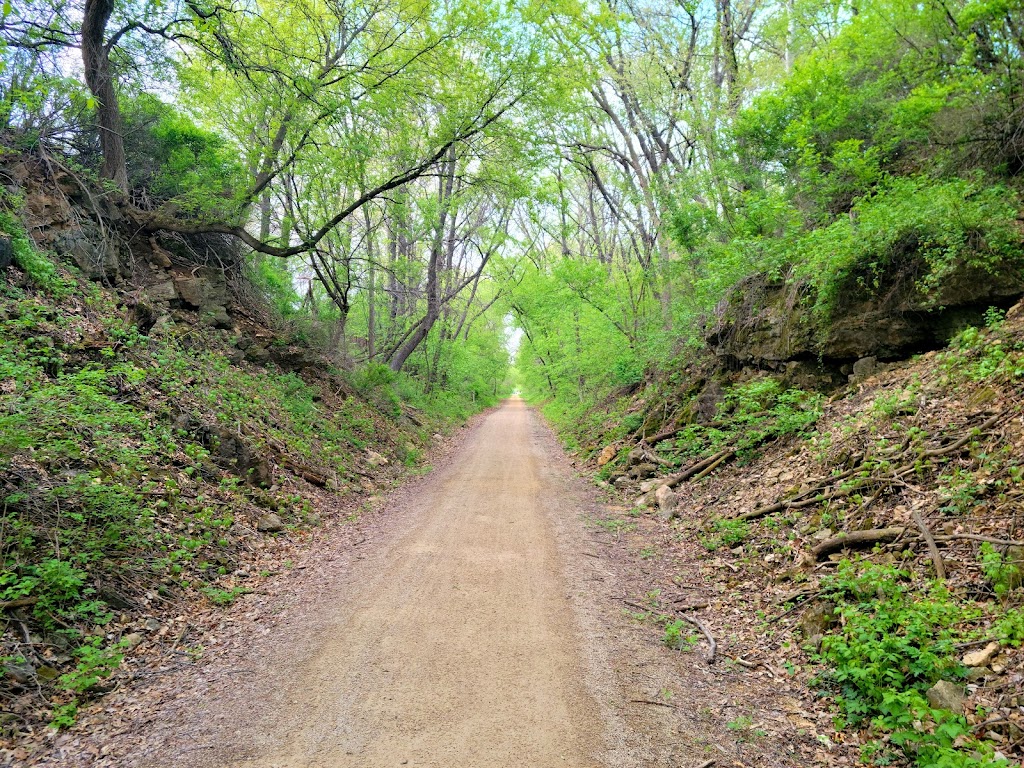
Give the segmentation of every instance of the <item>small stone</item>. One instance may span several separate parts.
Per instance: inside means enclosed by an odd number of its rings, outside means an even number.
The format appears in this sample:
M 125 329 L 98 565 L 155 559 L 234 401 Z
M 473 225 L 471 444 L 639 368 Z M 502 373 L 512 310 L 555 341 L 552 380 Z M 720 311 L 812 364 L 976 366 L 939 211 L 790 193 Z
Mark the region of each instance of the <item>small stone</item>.
M 607 445 L 602 451 L 598 458 L 597 462 L 598 466 L 603 466 L 607 464 L 615 458 L 617 451 L 614 445 Z
M 817 531 L 811 537 L 813 540 L 821 542 L 833 537 L 833 532 L 830 528 L 825 528 Z
M 992 670 L 987 667 L 973 667 L 968 669 L 965 676 L 969 682 L 975 682 L 983 679 L 988 675 L 992 674 Z
M 877 358 L 873 356 L 861 358 L 854 363 L 850 380 L 852 382 L 861 381 L 871 376 L 878 368 Z
M 642 480 L 653 477 L 657 472 L 658 469 L 656 465 L 649 463 L 643 463 L 633 466 L 629 471 L 629 475 L 636 480 Z
M 153 632 L 157 631 L 161 629 L 162 625 L 160 621 L 154 618 L 149 618 L 144 622 L 144 626 L 146 630 Z
M 130 650 L 135 648 L 143 642 L 143 637 L 140 633 L 134 632 L 123 636 L 122 641 L 121 641 L 125 648 Z
M 640 491 L 645 494 L 657 488 L 659 484 L 663 482 L 661 479 L 656 478 L 654 479 L 646 480 L 640 484 Z
M 947 710 L 955 713 L 962 714 L 965 698 L 964 692 L 961 686 L 945 680 L 940 680 L 925 693 L 930 705 L 935 709 Z
M 800 620 L 800 625 L 804 637 L 810 638 L 816 635 L 822 635 L 839 621 L 835 613 L 836 607 L 834 603 L 827 601 L 816 601 L 804 610 Z
M 58 670 L 48 665 L 42 665 L 37 670 L 37 675 L 41 680 L 49 682 L 57 678 L 61 674 Z
M 378 452 L 368 449 L 366 450 L 367 456 L 369 466 L 374 468 L 387 465 L 389 462 L 386 457 Z
M 983 648 L 964 654 L 961 660 L 964 665 L 970 667 L 984 667 L 993 659 L 1000 649 L 1000 645 L 998 641 L 992 641 Z
M 436 442 L 442 441 L 443 440 L 443 436 L 439 433 L 435 433 L 432 435 L 432 439 Z
M 658 488 L 654 493 L 655 499 L 659 508 L 662 513 L 670 515 L 676 508 L 678 504 L 678 495 L 670 488 L 666 484 Z
M 279 532 L 285 530 L 285 524 L 277 514 L 273 513 L 266 513 L 257 521 L 257 531 L 267 533 Z

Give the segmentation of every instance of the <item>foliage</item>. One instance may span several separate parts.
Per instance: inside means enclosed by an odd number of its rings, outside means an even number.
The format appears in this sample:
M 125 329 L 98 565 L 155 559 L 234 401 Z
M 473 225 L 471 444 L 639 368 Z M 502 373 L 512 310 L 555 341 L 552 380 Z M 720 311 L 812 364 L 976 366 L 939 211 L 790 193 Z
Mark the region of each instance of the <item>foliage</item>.
M 1007 764 L 991 757 L 992 749 L 973 740 L 970 729 L 961 714 L 932 709 L 923 693 L 937 681 L 960 678 L 960 668 L 955 656 L 955 642 L 968 633 L 968 623 L 979 616 L 977 609 L 955 600 L 943 583 L 934 583 L 919 592 L 909 585 L 909 574 L 891 566 L 867 564 L 862 567 L 844 560 L 834 576 L 822 582 L 824 595 L 835 602 L 841 619 L 838 629 L 827 634 L 821 643 L 820 660 L 830 666 L 818 679 L 818 684 L 835 692 L 845 721 L 854 724 L 869 720 L 874 728 L 889 734 L 888 742 L 906 751 L 921 766 L 975 766 Z M 871 757 L 882 765 L 887 757 L 874 745 Z
M 308 381 L 291 372 L 230 364 L 227 341 L 220 332 L 174 324 L 149 337 L 125 320 L 113 296 L 52 263 L 52 285 L 68 286 L 56 296 L 49 286 L 35 281 L 5 295 L 0 320 L 0 601 L 24 599 L 35 630 L 72 651 L 73 664 L 60 664 L 63 673 L 53 689 L 73 695 L 69 700 L 54 692 L 53 724 L 70 725 L 79 707 L 117 667 L 124 648 L 108 647 L 97 632 L 120 610 L 119 599 L 134 601 L 151 591 L 170 603 L 189 595 L 204 594 L 214 605 L 226 605 L 249 590 L 228 577 L 239 547 L 236 522 L 267 507 L 298 527 L 311 516 L 309 504 L 301 495 L 260 488 L 217 453 L 218 447 L 201 425 L 229 425 L 234 434 L 243 429 L 252 452 L 274 451 L 271 444 L 287 446 L 287 457 L 336 473 L 344 493 L 355 453 L 390 437 L 380 429 L 387 420 L 362 397 L 336 395 L 336 388 L 350 385 L 327 374 Z M 417 460 L 416 434 L 409 432 L 399 455 L 412 464 Z M 439 423 L 431 413 L 423 427 L 430 431 Z
M 238 158 L 237 148 L 231 146 L 221 135 L 200 128 L 181 112 L 151 95 L 143 93 L 123 106 L 128 163 L 131 173 L 129 179 L 132 186 L 145 189 L 154 202 L 163 202 L 173 199 L 178 206 L 191 214 L 217 219 L 229 214 L 234 194 L 245 185 L 245 175 Z
M 32 281 L 58 298 L 67 293 L 68 283 L 60 278 L 52 261 L 38 251 L 27 235 L 22 224 L 13 213 L 5 209 L 7 205 L 17 205 L 19 201 L 11 198 L 5 193 L 0 195 L 0 235 L 9 238 L 14 262 L 17 267 L 27 274 Z
M 700 537 L 702 545 L 710 551 L 714 551 L 722 547 L 731 548 L 740 544 L 749 536 L 749 524 L 743 520 L 720 519 L 713 522 L 714 535 Z
M 699 641 L 699 637 L 692 632 L 684 633 L 684 628 L 691 626 L 682 619 L 666 619 L 664 625 L 664 630 L 663 643 L 668 647 L 677 650 L 692 650 Z

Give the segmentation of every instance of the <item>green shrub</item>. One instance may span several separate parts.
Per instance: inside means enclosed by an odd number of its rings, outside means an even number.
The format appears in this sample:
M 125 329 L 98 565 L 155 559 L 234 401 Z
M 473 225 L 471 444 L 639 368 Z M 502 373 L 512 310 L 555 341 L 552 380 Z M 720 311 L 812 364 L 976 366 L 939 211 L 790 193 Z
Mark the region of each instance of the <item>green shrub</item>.
M 817 684 L 835 692 L 845 722 L 858 725 L 868 720 L 873 728 L 887 734 L 888 743 L 901 749 L 921 767 L 944 766 L 967 768 L 1007 764 L 993 759 L 991 747 L 976 741 L 962 714 L 931 709 L 924 692 L 938 680 L 959 679 L 961 672 L 954 643 L 968 634 L 967 624 L 979 617 L 981 611 L 954 598 L 943 583 L 933 583 L 919 590 L 911 587 L 909 574 L 892 566 L 867 564 L 861 567 L 844 560 L 835 575 L 823 581 L 823 594 L 836 604 L 841 621 L 823 640 L 818 658 L 829 667 L 818 677 Z M 887 747 L 876 741 L 866 751 L 866 756 L 881 765 L 892 759 Z

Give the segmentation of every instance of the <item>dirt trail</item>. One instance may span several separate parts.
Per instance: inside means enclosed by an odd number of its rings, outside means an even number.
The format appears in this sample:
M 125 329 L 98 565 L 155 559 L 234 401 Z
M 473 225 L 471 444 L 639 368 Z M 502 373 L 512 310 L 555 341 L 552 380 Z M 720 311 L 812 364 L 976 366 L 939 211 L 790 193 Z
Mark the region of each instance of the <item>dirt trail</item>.
M 544 453 L 533 437 L 533 416 L 521 400 L 512 400 L 488 416 L 454 458 L 448 470 L 422 484 L 410 511 L 412 525 L 390 546 L 355 564 L 349 588 L 320 607 L 332 616 L 309 641 L 312 652 L 297 668 L 261 671 L 282 676 L 276 702 L 251 703 L 251 712 L 217 713 L 217 702 L 210 703 L 213 718 L 222 722 L 207 753 L 195 764 L 212 766 L 315 767 L 424 765 L 455 766 L 576 766 L 604 765 L 605 717 L 585 685 L 587 662 L 580 656 L 584 643 L 575 619 L 552 524 L 545 511 L 547 489 L 538 469 Z

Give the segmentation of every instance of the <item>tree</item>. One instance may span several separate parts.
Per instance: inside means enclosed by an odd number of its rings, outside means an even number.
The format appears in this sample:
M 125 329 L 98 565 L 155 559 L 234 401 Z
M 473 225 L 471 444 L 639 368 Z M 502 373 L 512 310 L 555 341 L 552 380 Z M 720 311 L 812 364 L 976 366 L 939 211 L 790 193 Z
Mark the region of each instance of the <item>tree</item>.
M 115 5 L 114 0 L 85 0 L 81 30 L 81 49 L 86 83 L 96 102 L 96 114 L 103 160 L 100 176 L 110 180 L 124 193 L 129 189 L 123 135 L 123 124 L 110 59 L 110 46 L 105 38 L 106 29 Z

